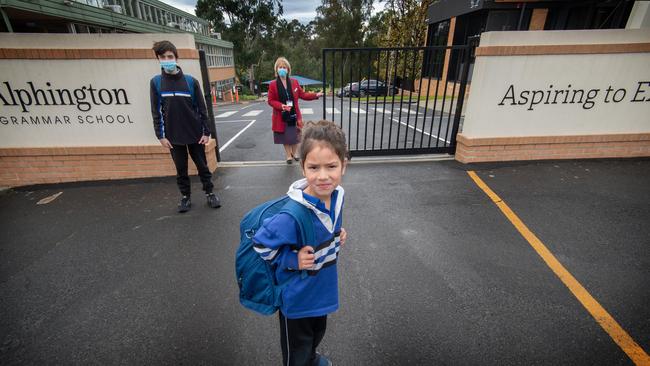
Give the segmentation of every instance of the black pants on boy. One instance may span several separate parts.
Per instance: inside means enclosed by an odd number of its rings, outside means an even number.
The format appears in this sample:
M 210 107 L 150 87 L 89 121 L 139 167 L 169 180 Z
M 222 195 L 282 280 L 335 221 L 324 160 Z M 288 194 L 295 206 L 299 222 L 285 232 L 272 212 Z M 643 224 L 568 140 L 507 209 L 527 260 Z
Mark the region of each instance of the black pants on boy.
M 316 356 L 316 349 L 325 335 L 327 319 L 327 316 L 301 318 L 297 319 L 288 319 L 279 311 L 280 326 L 281 332 L 281 343 L 284 366 L 314 366 L 317 361 Z
M 212 175 L 207 164 L 207 159 L 205 153 L 205 145 L 194 143 L 196 144 L 180 145 L 172 145 L 171 153 L 177 172 L 177 185 L 182 195 L 190 197 L 191 191 L 190 179 L 188 175 L 188 151 L 197 168 L 199 176 L 206 194 L 212 193 L 213 189 L 213 184 L 211 180 Z

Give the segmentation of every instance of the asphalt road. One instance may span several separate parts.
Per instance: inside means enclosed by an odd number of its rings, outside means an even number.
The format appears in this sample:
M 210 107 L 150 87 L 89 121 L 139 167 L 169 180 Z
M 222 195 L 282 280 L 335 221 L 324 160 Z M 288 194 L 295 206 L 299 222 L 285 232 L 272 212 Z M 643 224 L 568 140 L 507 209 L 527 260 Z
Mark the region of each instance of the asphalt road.
M 453 161 L 398 164 L 352 164 L 343 180 L 347 198 L 343 221 L 350 237 L 339 258 L 340 310 L 331 316 L 321 351 L 339 365 L 632 365 L 632 361 L 567 289 L 481 189 L 477 187 L 464 170 L 473 169 L 510 206 L 558 259 L 646 352 L 650 351 L 650 249 L 650 160 L 611 160 L 603 161 L 573 161 L 464 166 Z M 258 316 L 239 306 L 233 259 L 239 240 L 238 225 L 243 214 L 258 203 L 284 193 L 291 182 L 301 176 L 297 165 L 217 169 L 216 188 L 225 205 L 217 211 L 206 207 L 200 194 L 195 194 L 193 211 L 182 215 L 174 213 L 178 196 L 173 178 L 59 185 L 5 191 L 0 197 L 0 365 L 80 364 L 177 365 L 280 365 L 278 318 Z M 64 192 L 50 204 L 36 205 L 39 200 L 59 192 Z M 195 193 L 201 189 L 197 179 L 193 180 Z

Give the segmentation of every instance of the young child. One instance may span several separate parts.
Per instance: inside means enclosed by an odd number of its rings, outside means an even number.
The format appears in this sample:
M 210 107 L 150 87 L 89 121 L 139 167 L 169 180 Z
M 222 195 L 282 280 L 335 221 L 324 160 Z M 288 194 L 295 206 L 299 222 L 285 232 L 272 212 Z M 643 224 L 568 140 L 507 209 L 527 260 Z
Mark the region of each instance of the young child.
M 289 188 L 288 196 L 311 210 L 316 242 L 313 246 L 301 242 L 298 223 L 288 214 L 281 213 L 265 220 L 253 239 L 256 251 L 266 260 L 273 264 L 277 283 L 290 282 L 282 293 L 282 305 L 279 312 L 283 365 L 308 366 L 324 366 L 332 363 L 324 356 L 315 351 L 325 334 L 327 315 L 338 310 L 338 281 L 336 264 L 340 246 L 344 244 L 346 237 L 345 229 L 341 228 L 344 191 L 339 185 L 345 172 L 347 152 L 345 134 L 332 121 L 307 122 L 302 134 L 302 143 L 300 149 L 301 164 L 304 178 L 293 183 Z M 304 269 L 308 276 L 300 275 Z

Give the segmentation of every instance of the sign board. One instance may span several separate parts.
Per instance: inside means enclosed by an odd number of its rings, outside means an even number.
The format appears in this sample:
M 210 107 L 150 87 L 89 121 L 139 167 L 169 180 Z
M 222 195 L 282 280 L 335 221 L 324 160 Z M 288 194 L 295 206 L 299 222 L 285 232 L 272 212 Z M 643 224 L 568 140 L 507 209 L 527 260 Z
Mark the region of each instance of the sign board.
M 646 52 L 626 53 L 560 54 L 553 53 L 532 55 L 488 56 L 477 57 L 462 132 L 464 136 L 471 138 L 543 136 L 648 133 L 650 129 L 650 54 Z M 552 34 L 532 34 L 537 38 L 562 36 L 548 32 Z M 521 33 L 517 32 L 497 32 L 505 39 L 511 35 L 502 33 Z M 482 38 L 481 47 L 492 46 Z M 597 35 L 605 36 L 610 33 L 601 32 Z M 584 32 L 578 36 L 588 35 Z M 575 33 L 563 32 L 571 35 Z
M 160 72 L 160 65 L 151 53 L 151 58 L 41 59 L 0 59 L 0 148 L 64 147 L 87 146 L 129 146 L 158 145 L 153 126 L 150 103 L 150 79 Z M 115 42 L 120 42 L 127 48 L 142 50 L 148 55 L 151 50 L 146 48 L 163 36 L 172 39 L 178 47 L 193 45 L 193 37 L 169 35 L 78 36 L 74 35 L 51 37 L 38 35 L 0 37 L 0 47 L 14 48 L 18 45 L 25 47 L 45 48 L 46 44 L 67 49 L 84 48 L 115 46 Z M 179 63 L 185 73 L 193 75 L 197 80 L 201 80 L 199 59 L 180 58 Z

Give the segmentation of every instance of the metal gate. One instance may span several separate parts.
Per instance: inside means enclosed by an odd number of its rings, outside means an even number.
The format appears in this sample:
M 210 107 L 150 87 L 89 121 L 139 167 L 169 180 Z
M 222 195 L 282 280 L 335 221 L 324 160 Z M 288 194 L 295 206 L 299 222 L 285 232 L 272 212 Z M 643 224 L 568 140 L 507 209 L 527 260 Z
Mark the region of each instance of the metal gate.
M 462 122 L 461 114 L 465 97 L 473 45 L 451 46 L 399 48 L 330 48 L 322 50 L 323 98 L 323 118 L 334 121 L 345 131 L 351 156 L 439 153 L 454 153 L 459 126 Z

